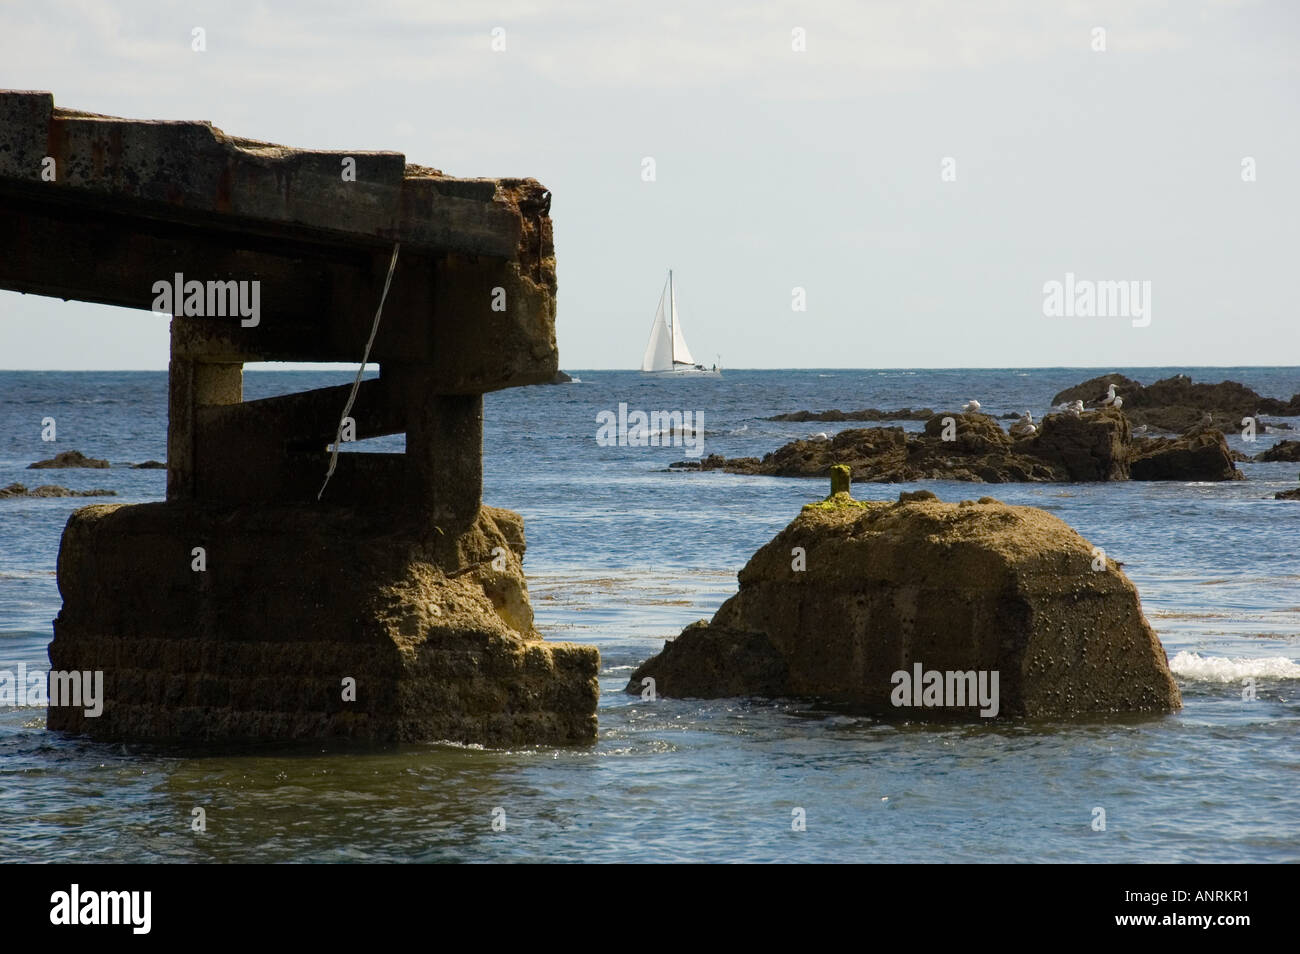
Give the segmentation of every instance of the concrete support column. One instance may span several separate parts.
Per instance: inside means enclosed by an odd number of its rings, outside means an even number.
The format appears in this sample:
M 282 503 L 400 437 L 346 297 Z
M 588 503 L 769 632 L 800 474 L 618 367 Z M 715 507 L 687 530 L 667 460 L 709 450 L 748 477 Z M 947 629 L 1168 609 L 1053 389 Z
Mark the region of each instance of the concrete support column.
M 445 531 L 464 529 L 477 518 L 482 496 L 482 445 L 483 409 L 482 396 L 476 395 L 432 395 L 410 406 L 406 436 L 411 479 L 417 488 L 415 497 L 425 515 Z

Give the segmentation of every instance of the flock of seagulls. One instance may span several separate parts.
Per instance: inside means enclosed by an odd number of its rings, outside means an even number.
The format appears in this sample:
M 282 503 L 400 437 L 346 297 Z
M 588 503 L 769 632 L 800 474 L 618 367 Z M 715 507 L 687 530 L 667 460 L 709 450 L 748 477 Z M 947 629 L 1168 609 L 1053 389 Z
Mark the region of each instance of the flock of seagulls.
M 1025 411 L 1009 428 L 1011 435 L 1016 438 L 1033 436 L 1038 430 L 1029 411 Z M 1116 384 L 1110 383 L 1106 394 L 1095 399 L 1091 403 L 1099 407 L 1110 407 L 1119 410 L 1123 405 L 1123 398 L 1117 393 Z M 1056 405 L 1054 410 L 1075 418 L 1080 417 L 1086 408 L 1083 400 L 1077 399 Z M 979 400 L 971 399 L 962 408 L 962 413 L 978 413 L 982 409 Z M 1148 429 L 1144 426 L 1134 432 L 1143 433 Z

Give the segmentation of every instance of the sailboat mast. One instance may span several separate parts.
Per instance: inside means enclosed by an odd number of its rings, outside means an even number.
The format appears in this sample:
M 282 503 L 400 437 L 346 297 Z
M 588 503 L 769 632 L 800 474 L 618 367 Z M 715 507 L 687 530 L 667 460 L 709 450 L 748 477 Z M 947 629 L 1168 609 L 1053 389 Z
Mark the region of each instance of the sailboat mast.
M 672 271 L 670 268 L 669 273 L 668 328 L 669 334 L 671 357 L 674 367 L 676 363 L 676 339 L 674 331 L 674 325 L 675 313 L 672 278 Z

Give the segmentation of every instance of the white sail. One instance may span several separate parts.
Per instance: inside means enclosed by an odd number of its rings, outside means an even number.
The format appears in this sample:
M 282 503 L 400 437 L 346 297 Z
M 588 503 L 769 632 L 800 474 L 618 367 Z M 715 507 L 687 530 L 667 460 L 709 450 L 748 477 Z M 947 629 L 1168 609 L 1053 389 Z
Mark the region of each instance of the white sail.
M 694 365 L 695 361 L 690 352 L 682 333 L 679 313 L 677 307 L 675 292 L 670 279 L 670 287 L 672 318 L 671 324 L 672 334 L 672 364 L 679 364 Z
M 672 372 L 676 374 L 704 374 L 719 376 L 717 365 L 710 371 L 697 364 L 688 347 L 682 332 L 672 273 L 669 269 L 668 277 L 661 295 L 641 367 L 642 372 Z
M 674 357 L 673 336 L 669 329 L 665 313 L 665 302 L 668 292 L 667 284 L 659 302 L 650 336 L 642 362 L 641 371 L 646 372 L 672 370 Z

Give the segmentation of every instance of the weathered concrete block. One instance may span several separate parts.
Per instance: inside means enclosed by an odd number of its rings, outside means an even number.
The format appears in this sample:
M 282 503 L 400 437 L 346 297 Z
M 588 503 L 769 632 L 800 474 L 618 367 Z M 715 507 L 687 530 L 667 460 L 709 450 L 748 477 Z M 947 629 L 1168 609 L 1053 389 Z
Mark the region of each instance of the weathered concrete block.
M 543 641 L 534 629 L 521 563 L 524 549 L 522 520 L 510 511 L 487 508 L 460 534 L 412 531 L 404 522 L 363 513 L 265 507 L 233 511 L 190 503 L 84 507 L 70 517 L 59 555 L 59 584 L 64 600 L 49 653 L 53 669 L 103 670 L 106 699 L 102 716 L 88 719 L 80 708 L 51 707 L 48 727 L 107 739 L 272 739 L 334 737 L 404 741 L 447 740 L 494 745 L 576 743 L 595 739 L 598 655 L 593 647 Z M 204 547 L 205 570 L 194 570 L 194 547 Z M 344 700 L 346 679 L 355 679 L 355 701 Z
M 739 574 L 739 593 L 723 604 L 710 623 L 691 626 L 633 674 L 626 691 L 641 692 L 643 678 L 655 678 L 657 691 L 668 696 L 720 697 L 733 695 L 800 696 L 836 701 L 885 716 L 907 719 L 975 718 L 976 707 L 899 707 L 894 704 L 895 672 L 998 673 L 998 715 L 1041 718 L 1114 711 L 1165 711 L 1180 708 L 1181 700 L 1159 640 L 1143 616 L 1135 587 L 1112 563 L 1098 563 L 1089 543 L 1056 517 L 1035 508 L 1005 505 L 990 498 L 959 504 L 912 498 L 894 503 L 854 501 L 841 494 L 809 506 L 773 540 L 759 550 Z M 793 549 L 803 548 L 805 568 L 792 566 Z

